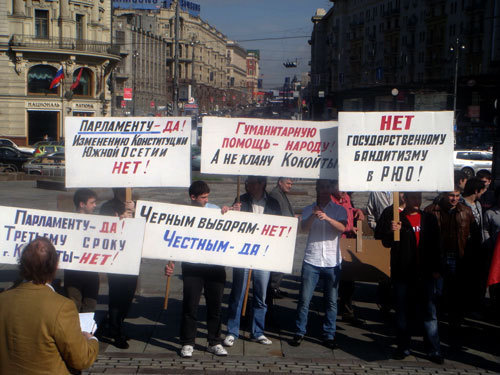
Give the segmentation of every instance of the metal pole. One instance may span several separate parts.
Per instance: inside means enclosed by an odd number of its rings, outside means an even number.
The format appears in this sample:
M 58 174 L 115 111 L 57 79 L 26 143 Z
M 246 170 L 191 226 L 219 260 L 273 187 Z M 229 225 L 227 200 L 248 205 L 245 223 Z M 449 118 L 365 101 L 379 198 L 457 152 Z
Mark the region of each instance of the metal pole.
M 179 50 L 179 0 L 176 1 L 175 16 L 174 39 L 174 81 L 173 104 L 173 115 L 176 116 L 178 115 L 179 89 L 179 58 L 178 54 Z
M 455 67 L 454 88 L 453 109 L 454 118 L 455 126 L 456 122 L 456 113 L 457 101 L 458 81 L 458 70 L 459 64 L 458 66 L 459 60 L 459 41 L 457 37 L 457 39 L 455 49 Z
M 136 88 L 136 57 L 137 52 L 133 52 L 132 59 L 132 68 L 133 80 L 132 101 L 132 115 L 135 116 L 136 101 L 137 97 Z
M 114 38 L 113 33 L 113 29 L 114 9 L 113 3 L 111 0 L 111 13 L 110 11 L 111 22 L 110 27 L 111 37 L 110 41 L 111 51 L 113 50 L 113 42 Z M 111 98 L 110 105 L 110 112 L 112 118 L 114 114 L 115 94 L 113 90 L 110 94 Z M 115 85 L 115 81 L 114 83 L 115 78 L 113 74 L 112 73 L 114 69 L 112 69 L 110 75 L 111 84 L 114 89 Z

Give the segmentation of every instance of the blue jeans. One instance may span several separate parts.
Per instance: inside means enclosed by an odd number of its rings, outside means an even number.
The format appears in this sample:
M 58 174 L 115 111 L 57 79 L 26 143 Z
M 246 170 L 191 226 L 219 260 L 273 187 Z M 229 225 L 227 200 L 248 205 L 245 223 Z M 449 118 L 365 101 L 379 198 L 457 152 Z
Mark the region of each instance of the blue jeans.
M 409 317 L 412 311 L 416 311 L 418 321 L 423 322 L 424 334 L 424 343 L 429 354 L 440 354 L 440 341 L 438 331 L 438 325 L 436 309 L 436 282 L 433 278 L 423 279 L 410 282 L 395 281 L 394 285 L 396 297 L 396 317 L 397 339 L 398 348 L 402 350 L 408 350 L 411 338 Z
M 310 303 L 316 286 L 321 275 L 324 279 L 324 294 L 326 310 L 323 326 L 324 339 L 334 339 L 336 330 L 337 304 L 338 288 L 340 276 L 340 266 L 332 267 L 316 267 L 303 261 L 301 279 L 301 286 L 297 311 L 296 327 L 297 327 L 296 335 L 304 336 L 306 332 L 309 308 Z
M 253 303 L 252 307 L 253 313 L 252 326 L 251 331 L 252 337 L 256 338 L 264 334 L 265 322 L 265 318 L 267 307 L 265 302 L 268 283 L 270 276 L 270 271 L 252 270 L 253 286 Z M 233 268 L 233 277 L 232 288 L 228 304 L 228 317 L 227 326 L 228 334 L 238 338 L 239 334 L 241 312 L 243 303 L 246 285 L 248 277 L 248 269 Z

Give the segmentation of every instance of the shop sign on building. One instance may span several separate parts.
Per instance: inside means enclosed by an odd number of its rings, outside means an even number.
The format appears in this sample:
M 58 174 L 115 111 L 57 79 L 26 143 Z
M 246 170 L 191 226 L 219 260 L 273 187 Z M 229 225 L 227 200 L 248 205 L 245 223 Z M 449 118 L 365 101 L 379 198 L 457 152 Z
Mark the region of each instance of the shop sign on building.
M 61 102 L 59 101 L 27 101 L 26 104 L 26 108 L 29 109 L 49 110 L 53 109 L 54 110 L 60 110 L 61 108 Z

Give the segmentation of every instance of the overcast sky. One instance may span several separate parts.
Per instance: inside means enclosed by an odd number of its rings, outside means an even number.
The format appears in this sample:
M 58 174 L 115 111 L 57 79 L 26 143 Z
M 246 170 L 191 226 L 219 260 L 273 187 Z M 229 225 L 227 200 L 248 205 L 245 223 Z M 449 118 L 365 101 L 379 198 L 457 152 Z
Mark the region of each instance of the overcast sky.
M 201 18 L 214 26 L 231 40 L 241 41 L 249 39 L 298 36 L 308 36 L 303 38 L 268 41 L 240 42 L 241 46 L 247 49 L 259 49 L 261 60 L 261 73 L 265 89 L 283 86 L 285 76 L 293 77 L 295 74 L 300 79 L 301 72 L 309 71 L 310 49 L 308 42 L 312 29 L 311 17 L 315 14 L 316 8 L 330 9 L 333 3 L 327 0 L 191 0 L 201 5 Z M 295 61 L 296 58 L 298 62 L 298 68 L 285 68 L 282 63 L 288 61 Z

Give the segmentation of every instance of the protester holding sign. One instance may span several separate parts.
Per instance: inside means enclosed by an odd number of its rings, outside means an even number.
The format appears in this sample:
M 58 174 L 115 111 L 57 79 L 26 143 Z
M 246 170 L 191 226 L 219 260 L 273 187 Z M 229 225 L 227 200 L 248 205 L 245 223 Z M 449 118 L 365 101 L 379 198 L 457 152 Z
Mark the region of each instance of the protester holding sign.
M 183 262 L 182 267 L 183 289 L 183 301 L 182 318 L 180 332 L 180 339 L 182 347 L 180 355 L 184 358 L 192 357 L 194 348 L 197 329 L 197 321 L 198 307 L 202 290 L 204 290 L 207 310 L 208 352 L 220 356 L 226 356 L 228 351 L 221 345 L 222 341 L 221 336 L 221 307 L 226 277 L 225 267 L 218 265 L 212 265 Z M 216 205 L 208 203 L 210 188 L 204 181 L 194 181 L 189 188 L 189 197 L 193 206 L 212 208 L 219 209 Z M 223 212 L 227 211 L 227 207 L 223 207 Z
M 95 312 L 99 290 L 99 273 L 93 272 L 69 270 L 64 270 L 64 286 L 68 297 L 74 301 L 79 312 Z M 92 214 L 96 208 L 97 194 L 92 190 L 85 188 L 81 188 L 76 191 L 73 198 L 76 210 L 76 212 L 86 214 Z
M 278 201 L 283 216 L 295 217 L 295 214 L 293 208 L 290 203 L 287 194 L 290 192 L 293 185 L 292 178 L 280 177 L 277 182 L 277 186 L 269 193 L 270 196 Z M 287 295 L 285 292 L 281 291 L 280 286 L 281 280 L 284 274 L 280 272 L 272 272 L 270 278 L 268 294 L 270 294 L 269 297 L 274 298 L 282 298 Z
M 267 178 L 259 176 L 249 176 L 246 181 L 245 185 L 247 193 L 240 197 L 240 203 L 236 203 L 232 206 L 237 210 L 259 214 L 281 215 L 281 211 L 279 203 L 273 198 L 268 195 L 266 191 Z M 266 293 L 270 275 L 270 271 L 253 270 L 252 274 L 253 278 L 253 316 L 251 332 L 252 338 L 260 344 L 269 345 L 273 343 L 264 335 L 265 317 L 267 309 L 266 298 Z M 234 341 L 239 337 L 240 319 L 249 269 L 237 268 L 233 268 L 233 283 L 228 306 L 228 320 L 227 325 L 228 333 L 225 338 L 224 345 L 230 347 L 234 345 Z
M 78 314 L 74 302 L 56 293 L 50 284 L 54 279 L 58 264 L 58 255 L 52 243 L 47 238 L 39 237 L 28 244 L 22 253 L 19 263 L 20 274 L 25 281 L 13 289 L 0 293 L 0 374 L 68 374 L 71 368 L 79 370 L 90 367 L 97 357 L 99 349 L 98 341 L 90 333 L 81 331 Z
M 317 201 L 304 209 L 302 216 L 301 229 L 309 233 L 302 267 L 301 280 L 301 287 L 297 309 L 296 332 L 291 343 L 292 346 L 299 346 L 306 332 L 310 302 L 319 278 L 323 277 L 325 282 L 324 289 L 325 304 L 326 308 L 323 327 L 323 344 L 330 349 L 334 349 L 336 345 L 334 340 L 336 331 L 337 305 L 338 288 L 340 277 L 341 256 L 340 251 L 340 237 L 346 228 L 347 220 L 347 214 L 346 209 L 332 202 L 331 197 L 334 186 L 334 181 L 328 180 L 317 180 L 316 187 Z
M 127 315 L 133 300 L 137 284 L 138 276 L 134 275 L 127 275 L 108 273 L 109 296 L 108 301 L 108 332 L 105 332 L 103 323 L 100 328 L 100 333 L 111 338 L 114 346 L 120 349 L 127 349 L 129 346 L 127 339 L 123 332 L 123 322 Z M 112 216 L 116 216 L 121 218 L 132 217 L 132 211 L 126 209 L 125 203 L 116 197 L 119 196 L 119 190 L 115 190 L 115 198 L 104 203 L 100 210 L 100 215 Z
M 394 355 L 394 359 L 403 359 L 410 355 L 411 325 L 410 321 L 414 311 L 418 311 L 418 317 L 424 328 L 424 340 L 429 360 L 440 364 L 444 362 L 441 354 L 436 307 L 436 300 L 441 292 L 441 274 L 439 244 L 440 243 L 438 222 L 432 214 L 420 210 L 421 200 L 421 193 L 405 193 L 405 208 L 401 214 L 399 222 L 395 222 L 391 214 L 382 216 L 377 228 L 378 233 L 382 236 L 383 245 L 391 248 L 391 275 L 395 290 L 396 306 L 397 349 Z M 400 241 L 394 241 L 393 232 L 400 230 Z

